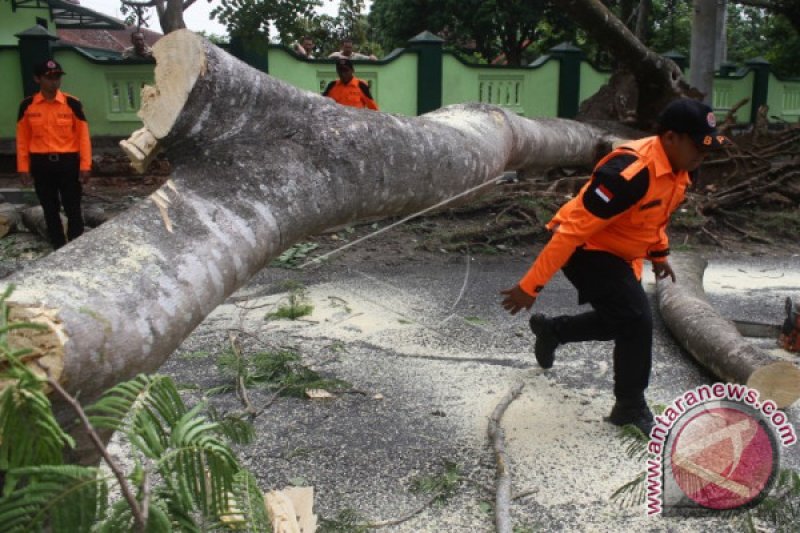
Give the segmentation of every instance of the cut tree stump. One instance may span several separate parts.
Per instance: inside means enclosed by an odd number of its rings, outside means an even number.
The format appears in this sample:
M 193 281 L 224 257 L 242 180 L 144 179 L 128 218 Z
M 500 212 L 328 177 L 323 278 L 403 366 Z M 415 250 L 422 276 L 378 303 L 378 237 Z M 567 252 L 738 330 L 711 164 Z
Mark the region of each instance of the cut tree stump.
M 760 401 L 770 399 L 783 409 L 800 398 L 800 370 L 796 365 L 769 355 L 743 338 L 733 323 L 720 315 L 707 300 L 703 286 L 703 276 L 707 263 L 704 259 L 692 254 L 671 255 L 670 263 L 676 274 L 677 282 L 673 283 L 670 279 L 659 280 L 657 286 L 659 311 L 667 326 L 681 346 L 687 351 L 705 368 L 724 381 L 744 384 L 759 391 Z

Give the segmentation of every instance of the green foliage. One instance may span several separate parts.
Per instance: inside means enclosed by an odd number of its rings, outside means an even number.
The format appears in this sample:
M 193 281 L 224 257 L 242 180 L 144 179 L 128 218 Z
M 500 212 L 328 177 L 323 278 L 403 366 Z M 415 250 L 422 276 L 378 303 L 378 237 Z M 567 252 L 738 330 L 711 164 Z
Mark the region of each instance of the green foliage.
M 307 243 L 299 243 L 291 247 L 282 253 L 277 259 L 273 260 L 270 266 L 288 268 L 296 268 L 308 258 L 308 253 L 319 247 L 318 244 L 309 242 Z
M 98 469 L 71 465 L 48 465 L 12 469 L 14 483 L 7 478 L 6 495 L 0 501 L 0 531 L 9 532 L 25 532 L 42 530 L 46 524 L 54 531 L 89 532 L 99 517 L 103 516 L 107 507 L 108 491 L 105 480 L 99 476 Z
M 317 373 L 303 365 L 299 354 L 291 349 L 273 352 L 262 352 L 247 356 L 238 357 L 231 352 L 224 352 L 218 360 L 218 364 L 223 373 L 234 379 L 241 379 L 245 387 L 261 386 L 280 391 L 281 395 L 289 396 L 302 397 L 307 389 L 341 390 L 351 386 L 347 383 L 340 380 L 323 378 Z M 210 392 L 222 392 L 219 388 Z M 224 390 L 233 388 L 229 386 Z
M 3 388 L 0 392 L 0 471 L 7 471 L 5 495 L 16 482 L 14 469 L 42 464 L 60 464 L 62 460 L 62 451 L 65 445 L 74 446 L 74 440 L 62 430 L 53 416 L 50 401 L 45 392 L 43 380 L 22 363 L 22 359 L 30 350 L 12 348 L 9 343 L 9 332 L 19 329 L 40 329 L 44 326 L 28 323 L 10 323 L 7 300 L 14 288 L 10 285 L 0 297 L 0 383 Z
M 270 37 L 270 26 L 274 26 L 280 36 L 293 36 L 297 38 L 306 31 L 302 20 L 314 17 L 314 8 L 323 4 L 320 0 L 292 0 L 288 1 L 274 0 L 220 0 L 220 4 L 211 13 L 211 17 L 226 25 L 228 31 L 231 36 L 247 37 L 259 37 L 267 39 Z
M 199 531 L 198 520 L 203 524 L 223 521 L 233 515 L 258 531 L 270 531 L 264 510 L 253 509 L 253 503 L 264 500 L 250 474 L 242 470 L 222 434 L 240 442 L 252 440 L 252 431 L 235 420 L 214 421 L 201 414 L 202 404 L 188 410 L 170 377 L 141 375 L 109 390 L 96 403 L 85 410 L 93 427 L 121 432 L 132 448 L 135 467 L 126 475 L 126 483 L 137 490 L 137 505 L 141 506 L 146 493 L 151 491 L 146 531 L 161 532 L 174 530 Z M 64 445 L 74 446 L 74 442 L 57 423 L 44 388 L 45 382 L 20 361 L 28 352 L 13 349 L 9 343 L 9 332 L 17 329 L 42 327 L 26 323 L 10 323 L 7 299 L 14 287 L 9 287 L 0 298 L 0 414 L 0 470 L 5 472 L 3 493 L 0 497 L 0 531 L 104 532 L 131 531 L 135 524 L 129 501 L 123 498 L 108 507 L 108 480 L 94 468 L 62 464 Z
M 285 298 L 283 304 L 279 306 L 277 310 L 266 315 L 266 320 L 275 319 L 285 319 L 294 320 L 313 313 L 313 305 L 307 303 L 307 293 L 304 286 L 296 282 L 289 281 L 284 284 L 288 294 Z
M 331 519 L 327 519 L 323 517 L 320 518 L 318 533 L 366 533 L 371 529 L 366 525 L 366 521 L 363 516 L 353 509 L 347 508 L 338 512 L 335 518 Z
M 574 28 L 570 21 L 547 3 L 537 2 L 509 2 L 497 0 L 445 0 L 438 2 L 423 0 L 375 0 L 372 4 L 369 20 L 373 38 L 387 50 L 407 46 L 408 40 L 425 30 L 441 35 L 450 46 L 470 54 L 476 53 L 489 62 L 502 53 L 510 65 L 519 65 L 532 59 L 523 53 L 526 45 L 530 45 L 530 52 L 536 55 L 566 38 L 559 28 Z
M 412 492 L 436 495 L 435 501 L 443 501 L 454 495 L 461 482 L 462 474 L 460 466 L 456 463 L 449 462 L 445 463 L 443 472 L 433 475 L 420 476 L 412 479 Z

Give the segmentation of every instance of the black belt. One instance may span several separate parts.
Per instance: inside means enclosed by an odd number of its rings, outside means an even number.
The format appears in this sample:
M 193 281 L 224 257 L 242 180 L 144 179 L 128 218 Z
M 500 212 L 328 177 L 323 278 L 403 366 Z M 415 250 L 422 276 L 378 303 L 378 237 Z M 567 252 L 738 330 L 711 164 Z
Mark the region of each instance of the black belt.
M 79 153 L 71 152 L 69 153 L 34 153 L 30 154 L 31 158 L 45 159 L 51 162 L 58 162 L 63 159 L 72 159 L 77 157 Z

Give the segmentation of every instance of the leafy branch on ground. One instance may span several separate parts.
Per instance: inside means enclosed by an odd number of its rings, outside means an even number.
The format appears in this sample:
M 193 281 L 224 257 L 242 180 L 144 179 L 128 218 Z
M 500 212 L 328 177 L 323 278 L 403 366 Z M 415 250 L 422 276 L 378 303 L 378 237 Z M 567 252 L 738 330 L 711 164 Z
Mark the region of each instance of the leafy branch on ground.
M 260 352 L 238 356 L 231 350 L 227 350 L 218 357 L 217 364 L 223 374 L 234 382 L 210 389 L 207 394 L 215 394 L 235 390 L 240 382 L 244 388 L 261 387 L 278 392 L 282 396 L 302 397 L 307 389 L 324 389 L 334 391 L 352 388 L 350 384 L 341 380 L 323 377 L 303 364 L 299 353 L 293 350 L 284 350 Z
M 140 376 L 109 389 L 95 404 L 85 409 L 54 380 L 38 375 L 20 359 L 30 351 L 14 349 L 9 343 L 8 332 L 15 328 L 38 328 L 33 324 L 9 323 L 8 290 L 0 299 L 0 443 L 0 469 L 6 473 L 0 502 L 0 530 L 6 532 L 20 531 L 87 532 L 209 530 L 223 524 L 229 527 L 246 527 L 262 531 L 271 530 L 261 494 L 251 474 L 241 467 L 223 435 L 233 435 L 234 431 L 202 414 L 203 404 L 187 408 L 171 379 L 164 376 Z M 75 447 L 75 441 L 62 430 L 53 413 L 46 386 L 55 389 L 75 411 L 114 475 L 125 498 L 111 499 L 112 479 L 98 468 L 63 464 L 64 447 Z M 118 431 L 130 448 L 133 466 L 124 471 L 109 454 L 97 431 Z M 240 426 L 235 432 L 244 433 Z

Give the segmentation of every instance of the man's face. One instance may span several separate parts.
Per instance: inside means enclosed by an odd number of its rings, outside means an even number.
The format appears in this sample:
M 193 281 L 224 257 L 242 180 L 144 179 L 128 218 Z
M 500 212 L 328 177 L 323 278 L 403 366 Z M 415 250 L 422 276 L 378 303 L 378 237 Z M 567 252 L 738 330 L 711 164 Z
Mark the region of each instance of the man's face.
M 662 142 L 665 151 L 674 171 L 686 170 L 687 171 L 694 171 L 702 164 L 709 151 L 698 144 L 687 134 L 669 131 L 662 135 Z
M 342 44 L 342 48 L 341 50 L 343 55 L 350 56 L 353 52 L 353 43 L 350 41 L 344 41 Z
M 131 38 L 132 43 L 134 47 L 137 51 L 141 51 L 145 49 L 145 40 L 143 34 L 133 34 Z
M 313 50 L 314 44 L 312 39 L 304 39 L 302 43 L 303 48 L 307 53 L 311 53 Z
M 347 83 L 351 81 L 353 77 L 353 69 L 352 69 L 345 65 L 336 65 L 336 71 L 338 76 L 343 83 Z
M 53 95 L 60 88 L 61 84 L 62 74 L 56 73 L 48 74 L 40 76 L 34 76 L 34 81 L 40 86 L 40 90 L 46 95 Z

